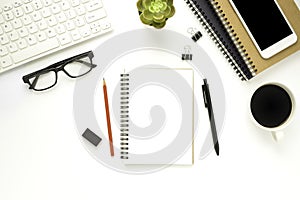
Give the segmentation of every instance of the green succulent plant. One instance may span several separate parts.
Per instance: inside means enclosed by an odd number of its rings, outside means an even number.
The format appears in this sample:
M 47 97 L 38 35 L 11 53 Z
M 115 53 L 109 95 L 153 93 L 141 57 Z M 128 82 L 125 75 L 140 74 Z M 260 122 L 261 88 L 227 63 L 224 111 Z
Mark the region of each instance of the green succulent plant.
M 144 24 L 152 26 L 158 29 L 162 28 L 166 25 L 166 20 L 171 17 L 175 14 L 175 8 L 173 5 L 173 0 L 138 0 L 137 4 L 138 12 L 139 10 L 140 19 Z

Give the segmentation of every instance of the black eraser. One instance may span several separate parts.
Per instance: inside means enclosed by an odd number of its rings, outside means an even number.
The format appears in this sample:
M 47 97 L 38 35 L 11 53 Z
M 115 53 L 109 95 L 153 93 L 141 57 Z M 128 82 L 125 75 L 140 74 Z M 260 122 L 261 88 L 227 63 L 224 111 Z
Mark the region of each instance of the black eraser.
M 87 128 L 83 134 L 82 135 L 83 137 L 95 146 L 96 146 L 100 143 L 102 139 L 89 129 Z

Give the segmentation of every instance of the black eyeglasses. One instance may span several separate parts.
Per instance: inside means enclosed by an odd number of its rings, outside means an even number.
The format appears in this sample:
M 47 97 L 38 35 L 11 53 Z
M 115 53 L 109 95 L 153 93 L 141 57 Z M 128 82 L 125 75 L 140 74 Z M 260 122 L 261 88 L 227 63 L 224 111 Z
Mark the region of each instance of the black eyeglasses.
M 96 65 L 92 63 L 92 59 L 94 56 L 92 51 L 90 51 L 72 57 L 56 63 L 49 66 L 45 68 L 29 74 L 24 76 L 23 77 L 23 82 L 29 84 L 29 89 L 32 89 L 36 91 L 41 91 L 46 90 L 53 87 L 57 82 L 57 76 L 58 78 L 57 72 L 62 71 L 71 78 L 77 78 L 85 75 L 91 71 L 91 70 L 97 66 L 98 65 Z

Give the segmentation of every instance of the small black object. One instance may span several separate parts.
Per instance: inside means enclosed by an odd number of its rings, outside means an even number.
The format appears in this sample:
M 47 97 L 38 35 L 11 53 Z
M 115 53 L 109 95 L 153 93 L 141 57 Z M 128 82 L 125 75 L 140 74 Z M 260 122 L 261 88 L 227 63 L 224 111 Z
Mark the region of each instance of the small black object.
M 89 129 L 87 128 L 83 134 L 82 135 L 83 137 L 95 146 L 97 146 L 102 140 L 102 139 Z
M 219 155 L 219 146 L 217 132 L 215 122 L 213 109 L 211 99 L 208 82 L 207 83 L 207 79 L 204 79 L 204 85 L 202 85 L 202 89 L 204 101 L 205 107 L 207 108 L 210 122 L 211 129 L 214 146 L 215 151 L 218 157 Z
M 193 41 L 196 42 L 202 37 L 202 33 L 199 31 L 197 31 L 192 37 Z
M 193 56 L 191 52 L 191 47 L 188 45 L 187 44 L 184 48 L 184 53 L 182 55 L 182 60 L 190 60 L 191 61 Z
M 182 54 L 182 60 L 192 60 L 192 54 Z

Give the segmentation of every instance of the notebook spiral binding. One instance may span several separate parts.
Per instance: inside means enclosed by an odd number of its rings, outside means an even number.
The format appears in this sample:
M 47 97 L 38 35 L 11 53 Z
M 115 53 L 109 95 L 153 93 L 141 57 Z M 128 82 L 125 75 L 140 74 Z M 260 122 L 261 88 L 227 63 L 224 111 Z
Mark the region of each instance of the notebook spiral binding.
M 129 74 L 121 74 L 120 77 L 120 158 L 123 159 L 128 159 L 128 150 L 129 130 Z
M 217 13 L 223 24 L 230 36 L 234 43 L 238 49 L 241 55 L 248 67 L 252 75 L 255 76 L 257 71 L 253 62 L 249 56 L 241 41 L 240 42 L 239 38 L 230 24 L 231 23 L 227 20 L 226 16 L 221 7 L 215 0 L 210 0 L 210 1 Z
M 199 6 L 191 0 L 184 0 L 198 20 L 205 29 L 209 36 L 214 42 L 225 57 L 233 68 L 236 73 L 240 78 L 240 79 L 244 81 L 247 80 L 247 79 L 244 73 L 240 70 L 238 65 L 234 58 L 231 55 L 216 34 L 213 29 L 210 25 L 205 14 Z

